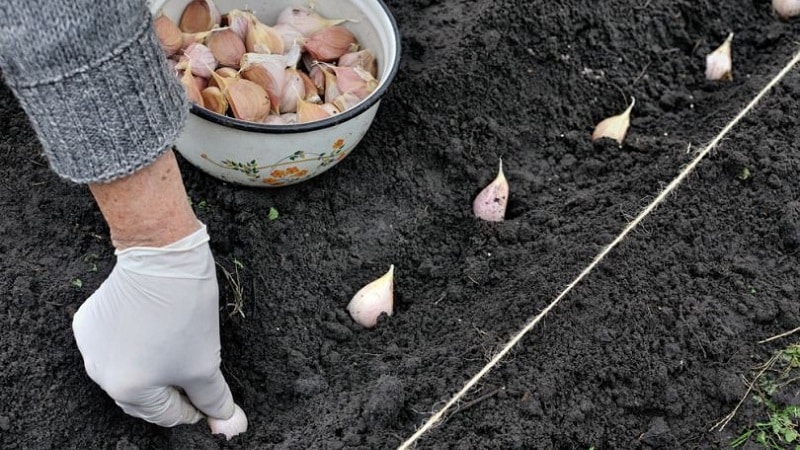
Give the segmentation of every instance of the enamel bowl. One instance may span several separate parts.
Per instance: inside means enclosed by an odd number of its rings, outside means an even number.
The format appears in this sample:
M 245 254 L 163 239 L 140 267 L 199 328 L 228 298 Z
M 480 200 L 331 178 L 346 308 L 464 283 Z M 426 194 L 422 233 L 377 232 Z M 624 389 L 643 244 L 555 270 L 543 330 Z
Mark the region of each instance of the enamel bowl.
M 356 147 L 371 125 L 378 110 L 380 100 L 397 72 L 400 53 L 399 33 L 394 18 L 382 0 L 316 0 L 314 9 L 326 18 L 345 18 L 357 20 L 343 24 L 353 32 L 361 46 L 369 49 L 375 54 L 378 66 L 379 87 L 357 105 L 337 115 L 315 122 L 287 125 L 269 125 L 244 121 L 218 114 L 193 105 L 185 126 L 175 144 L 176 150 L 193 165 L 212 176 L 227 182 L 256 187 L 279 187 L 301 182 L 327 171 L 345 157 Z M 264 24 L 273 25 L 280 11 L 289 6 L 306 6 L 307 2 L 299 0 L 242 1 L 232 0 L 214 0 L 221 13 L 234 9 L 250 9 Z M 150 10 L 155 14 L 161 11 L 177 23 L 183 10 L 190 0 L 155 0 L 150 2 Z

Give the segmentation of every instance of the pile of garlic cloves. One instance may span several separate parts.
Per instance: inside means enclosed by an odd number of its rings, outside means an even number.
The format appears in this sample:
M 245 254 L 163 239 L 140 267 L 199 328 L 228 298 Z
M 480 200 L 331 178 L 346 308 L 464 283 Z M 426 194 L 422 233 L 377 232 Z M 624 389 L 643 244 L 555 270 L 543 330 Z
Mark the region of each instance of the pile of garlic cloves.
M 275 124 L 303 123 L 324 119 L 353 107 L 377 88 L 377 62 L 373 51 L 361 47 L 354 34 L 343 25 L 349 19 L 327 19 L 310 7 L 288 7 L 281 11 L 275 24 L 271 26 L 263 23 L 252 12 L 235 9 L 222 14 L 211 0 L 192 0 L 183 11 L 178 24 L 162 13 L 154 19 L 155 30 L 162 46 L 185 90 L 189 101 L 213 112 L 252 122 Z

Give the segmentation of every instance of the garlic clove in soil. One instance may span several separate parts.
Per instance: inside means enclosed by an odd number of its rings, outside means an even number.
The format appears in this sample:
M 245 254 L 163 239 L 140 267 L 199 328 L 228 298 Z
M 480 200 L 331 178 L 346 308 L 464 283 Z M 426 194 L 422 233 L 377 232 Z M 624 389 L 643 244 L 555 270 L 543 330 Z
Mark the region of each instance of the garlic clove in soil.
M 596 125 L 592 135 L 592 141 L 596 141 L 602 138 L 608 138 L 616 140 L 619 146 L 621 146 L 627 134 L 630 124 L 630 115 L 635 103 L 635 98 L 632 98 L 632 101 L 629 107 L 621 114 L 609 117 L 603 120 Z
M 227 440 L 229 440 L 235 436 L 247 431 L 248 427 L 248 421 L 245 413 L 239 406 L 235 404 L 235 408 L 233 416 L 227 420 L 213 419 L 215 418 L 208 417 L 207 421 L 212 434 L 224 434 Z
M 732 70 L 731 43 L 734 34 L 730 33 L 723 43 L 716 49 L 706 56 L 706 68 L 705 75 L 708 80 L 732 80 Z
M 505 214 L 509 195 L 509 186 L 506 177 L 504 176 L 501 159 L 499 163 L 499 167 L 498 174 L 495 179 L 480 192 L 473 202 L 473 212 L 475 216 L 485 221 L 498 222 L 504 221 Z
M 788 19 L 800 15 L 800 0 L 772 0 L 772 7 L 779 17 L 783 19 Z
M 376 325 L 379 317 L 382 313 L 386 313 L 390 317 L 393 312 L 393 283 L 394 265 L 390 265 L 389 271 L 379 278 L 371 282 L 359 290 L 354 296 L 348 304 L 347 309 L 354 321 L 365 328 L 371 328 Z
M 220 24 L 221 19 L 221 15 L 218 9 L 212 0 L 191 0 L 184 9 L 180 19 L 179 26 L 182 31 L 188 33 L 194 33 L 208 31 Z

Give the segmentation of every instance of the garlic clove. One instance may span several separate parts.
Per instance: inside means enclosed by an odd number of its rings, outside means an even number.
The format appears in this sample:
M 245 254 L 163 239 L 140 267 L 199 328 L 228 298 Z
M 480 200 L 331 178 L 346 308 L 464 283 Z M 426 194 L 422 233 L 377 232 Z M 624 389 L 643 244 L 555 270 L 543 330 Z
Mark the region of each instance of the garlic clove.
M 272 28 L 281 36 L 283 43 L 284 49 L 290 48 L 296 44 L 301 44 L 305 40 L 305 36 L 293 27 L 287 24 L 277 24 Z
M 242 58 L 240 65 L 240 76 L 257 83 L 265 89 L 269 96 L 272 107 L 272 109 L 276 114 L 280 112 L 280 106 L 285 79 L 285 61 L 283 55 L 264 54 L 254 53 L 245 53 Z
M 286 25 L 290 26 L 299 32 L 304 36 L 307 37 L 321 30 L 347 21 L 349 19 L 328 19 L 323 17 L 311 8 L 305 7 L 286 7 L 279 15 L 276 22 L 277 25 Z
M 311 57 L 319 61 L 332 62 L 338 59 L 343 55 L 348 52 L 352 45 L 356 43 L 356 37 L 346 28 L 338 25 L 325 28 L 312 34 L 304 43 L 304 47 Z
M 219 88 L 215 86 L 209 86 L 202 90 L 201 93 L 203 100 L 203 106 L 207 109 L 216 113 L 224 115 L 228 108 L 227 100 Z
M 214 71 L 217 75 L 223 78 L 239 78 L 239 72 L 235 69 L 228 67 L 220 67 Z M 221 87 L 217 82 L 215 77 L 212 76 L 208 81 L 208 87 Z
M 250 21 L 250 17 L 247 12 L 238 9 L 234 9 L 227 12 L 223 17 L 223 23 L 226 23 L 228 28 L 234 31 L 234 32 L 244 43 L 247 33 L 248 26 Z
M 303 123 L 326 119 L 334 114 L 330 109 L 330 108 L 323 105 L 308 102 L 301 98 L 297 98 L 297 110 L 296 115 L 297 123 Z
M 179 26 L 182 31 L 188 33 L 196 33 L 210 30 L 220 24 L 221 18 L 220 12 L 212 0 L 193 0 L 187 4 L 182 13 Z
M 393 285 L 394 265 L 390 265 L 389 271 L 379 278 L 362 287 L 353 297 L 349 303 L 347 309 L 354 321 L 365 328 L 371 328 L 375 326 L 381 314 L 385 313 L 389 316 L 393 315 Z
M 245 52 L 245 44 L 231 28 L 220 28 L 213 31 L 206 39 L 205 44 L 210 50 L 220 65 L 236 68 L 239 67 L 240 61 Z
M 192 69 L 192 63 L 189 61 L 186 68 L 181 76 L 180 81 L 184 88 L 187 98 L 189 102 L 198 104 L 199 106 L 204 107 L 204 101 L 195 79 Z
M 300 71 L 294 68 L 288 68 L 284 70 L 286 74 L 284 85 L 282 89 L 282 96 L 280 102 L 280 111 L 283 113 L 294 113 L 297 109 L 297 98 L 305 98 L 305 85 L 303 79 L 300 75 Z
M 281 35 L 273 28 L 263 23 L 254 15 L 250 14 L 250 19 L 245 40 L 245 45 L 248 52 L 252 53 L 275 54 L 282 54 L 284 51 L 284 44 Z
M 192 43 L 186 48 L 183 55 L 176 66 L 177 69 L 181 70 L 187 67 L 191 61 L 191 69 L 195 75 L 205 78 L 211 77 L 211 73 L 217 66 L 217 62 L 213 54 L 209 48 L 202 44 L 196 44 Z
M 360 67 L 343 67 L 333 66 L 336 76 L 336 82 L 338 87 L 341 92 L 350 92 L 363 99 L 376 89 L 378 85 L 378 80 L 373 77 L 368 71 Z
M 362 100 L 353 93 L 347 92 L 340 95 L 333 100 L 332 103 L 339 111 L 345 111 L 353 107 L 358 104 Z
M 374 53 L 368 49 L 364 49 L 359 51 L 346 53 L 340 57 L 337 63 L 338 67 L 360 67 L 369 73 L 373 77 L 377 77 L 377 62 Z
M 621 146 L 626 136 L 630 123 L 630 115 L 635 103 L 635 98 L 632 98 L 632 101 L 629 107 L 621 114 L 609 117 L 603 120 L 596 125 L 592 135 L 592 141 L 596 141 L 602 138 L 610 138 L 616 140 L 619 146 Z
M 716 49 L 706 56 L 706 68 L 705 75 L 708 80 L 732 80 L 731 42 L 733 38 L 733 33 L 730 33 L 724 42 Z
M 164 50 L 165 54 L 169 57 L 178 52 L 183 46 L 183 36 L 179 27 L 168 17 L 162 14 L 154 20 L 154 28 L 162 49 Z
M 338 114 L 341 112 L 333 103 L 324 103 L 320 105 L 324 111 L 325 110 L 331 116 Z
M 502 158 L 499 164 L 499 169 L 498 174 L 495 179 L 480 192 L 473 201 L 473 212 L 476 217 L 486 221 L 499 222 L 504 220 L 509 194 L 509 186 L 503 172 L 502 163 Z
M 222 420 L 208 417 L 207 421 L 212 434 L 224 434 L 227 440 L 228 440 L 237 435 L 246 432 L 248 428 L 248 421 L 246 415 L 238 405 L 234 404 L 235 407 L 233 416 L 226 420 Z
M 781 19 L 788 19 L 800 15 L 800 0 L 772 0 L 772 7 L 777 14 Z
M 235 118 L 248 121 L 257 122 L 262 122 L 270 112 L 270 100 L 266 91 L 259 85 L 249 80 L 241 78 L 225 78 L 213 72 L 212 75 L 226 99 Z
M 284 55 L 285 67 L 296 68 L 301 59 L 302 53 L 302 47 L 300 43 L 295 42 L 291 47 L 288 47 L 288 49 Z
M 322 103 L 322 100 L 319 94 L 318 88 L 312 79 L 305 72 L 298 70 L 297 73 L 302 79 L 304 84 L 304 90 L 305 94 L 304 99 L 309 102 L 314 103 Z
M 338 86 L 336 74 L 331 70 L 327 70 L 333 67 L 333 66 L 327 68 L 322 68 L 322 72 L 324 73 L 325 81 L 324 98 L 325 102 L 331 102 L 341 94 L 341 92 Z

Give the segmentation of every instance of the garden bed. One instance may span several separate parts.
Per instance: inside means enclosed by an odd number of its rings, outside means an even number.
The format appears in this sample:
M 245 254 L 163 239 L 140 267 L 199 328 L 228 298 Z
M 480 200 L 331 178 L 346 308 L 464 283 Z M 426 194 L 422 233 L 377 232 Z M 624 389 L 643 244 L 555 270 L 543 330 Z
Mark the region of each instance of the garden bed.
M 366 137 L 351 155 L 324 175 L 292 187 L 257 190 L 223 184 L 180 161 L 188 191 L 199 217 L 208 225 L 217 262 L 229 270 L 240 261 L 244 317 L 233 313 L 234 292 L 221 276 L 223 370 L 237 400 L 249 415 L 250 431 L 230 442 L 209 435 L 203 424 L 163 429 L 126 416 L 85 374 L 70 328 L 71 313 L 100 285 L 115 263 L 107 229 L 86 188 L 61 181 L 50 171 L 24 115 L 6 89 L 0 90 L 0 294 L 0 448 L 89 448 L 271 448 L 282 449 L 395 448 L 472 377 L 533 316 L 539 313 L 769 81 L 797 52 L 800 21 L 778 21 L 766 0 L 722 2 L 623 0 L 551 2 L 393 0 L 388 3 L 402 29 L 402 67 Z M 722 433 L 708 429 L 734 408 L 747 389 L 741 378 L 799 335 L 759 345 L 757 341 L 800 326 L 800 181 L 799 71 L 795 68 L 736 126 L 691 176 L 550 313 L 440 424 L 422 437 L 418 448 L 556 448 L 560 449 L 721 448 L 767 414 L 763 406 L 748 400 Z M 368 332 L 353 324 L 344 308 L 357 289 L 386 271 L 395 264 L 395 314 Z M 472 218 L 471 198 L 494 177 L 500 156 L 512 191 L 506 222 L 491 224 Z M 704 78 L 704 57 L 733 30 L 733 81 L 712 83 Z M 631 96 L 637 99 L 626 143 L 589 140 L 595 123 L 626 108 Z

